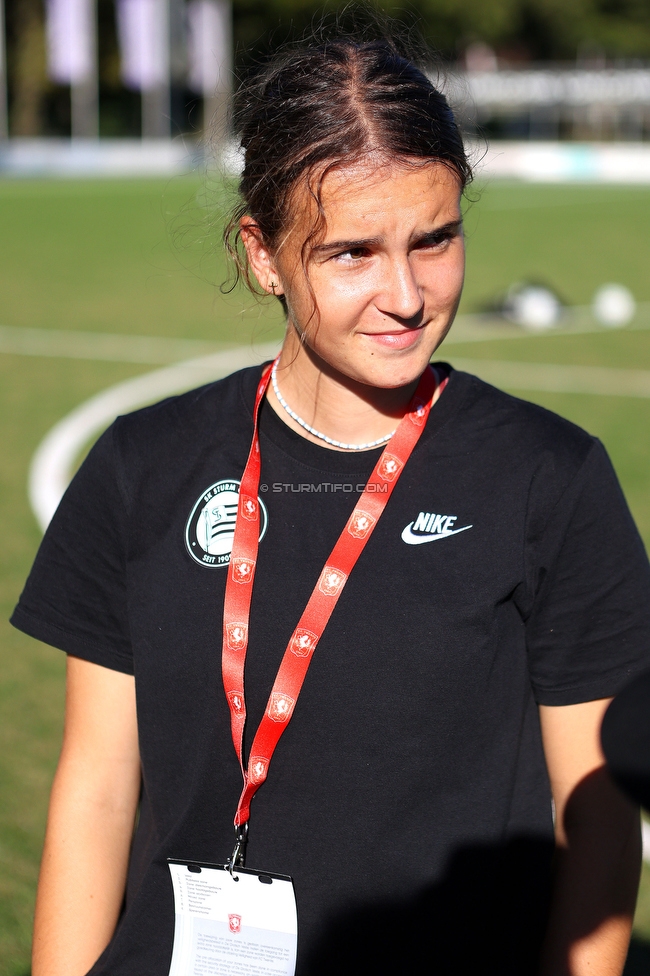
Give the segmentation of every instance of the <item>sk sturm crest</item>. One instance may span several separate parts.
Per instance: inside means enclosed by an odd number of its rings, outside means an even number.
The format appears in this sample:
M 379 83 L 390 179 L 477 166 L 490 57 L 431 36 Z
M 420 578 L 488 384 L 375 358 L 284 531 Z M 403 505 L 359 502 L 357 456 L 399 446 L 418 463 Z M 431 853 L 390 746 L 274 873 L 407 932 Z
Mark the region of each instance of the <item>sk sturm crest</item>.
M 239 501 L 240 482 L 236 480 L 222 480 L 212 485 L 198 498 L 192 510 L 186 525 L 185 536 L 186 548 L 192 558 L 200 565 L 210 567 L 224 566 L 229 565 Z M 242 508 L 243 517 L 253 520 L 256 516 L 256 510 L 259 506 L 260 530 L 260 541 L 265 534 L 268 522 L 268 515 L 262 500 L 247 497 Z

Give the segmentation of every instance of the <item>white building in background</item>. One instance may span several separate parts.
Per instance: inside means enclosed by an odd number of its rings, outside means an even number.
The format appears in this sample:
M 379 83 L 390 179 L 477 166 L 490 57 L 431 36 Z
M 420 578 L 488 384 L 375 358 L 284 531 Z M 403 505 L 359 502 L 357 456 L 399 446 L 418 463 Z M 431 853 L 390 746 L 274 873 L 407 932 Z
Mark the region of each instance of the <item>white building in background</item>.
M 466 130 L 470 132 L 483 128 L 491 135 L 538 139 L 566 138 L 583 141 L 618 140 L 641 140 L 650 138 L 650 67 L 594 69 L 553 65 L 516 69 L 499 69 L 496 60 L 488 67 L 485 57 L 479 70 L 475 70 L 470 58 L 469 71 L 448 73 L 444 87 Z

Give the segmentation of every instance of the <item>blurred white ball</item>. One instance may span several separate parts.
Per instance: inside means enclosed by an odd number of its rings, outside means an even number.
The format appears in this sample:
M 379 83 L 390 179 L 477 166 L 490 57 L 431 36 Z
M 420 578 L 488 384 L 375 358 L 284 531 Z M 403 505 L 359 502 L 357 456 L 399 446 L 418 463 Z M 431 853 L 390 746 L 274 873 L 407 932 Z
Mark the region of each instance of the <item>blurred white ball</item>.
M 505 316 L 530 331 L 543 331 L 553 327 L 559 320 L 562 308 L 560 301 L 550 290 L 541 286 L 526 285 L 511 289 L 506 300 L 504 311 Z
M 617 284 L 606 284 L 599 288 L 594 296 L 592 310 L 595 318 L 603 325 L 610 328 L 616 328 L 623 327 L 631 321 L 636 311 L 636 302 L 630 290 L 624 286 Z

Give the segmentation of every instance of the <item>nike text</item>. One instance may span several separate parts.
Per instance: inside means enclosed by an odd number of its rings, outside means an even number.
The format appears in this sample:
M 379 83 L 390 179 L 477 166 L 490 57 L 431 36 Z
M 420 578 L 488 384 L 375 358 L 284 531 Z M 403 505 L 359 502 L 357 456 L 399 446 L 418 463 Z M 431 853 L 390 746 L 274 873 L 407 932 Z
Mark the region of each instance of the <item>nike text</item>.
M 457 516 L 425 512 L 420 512 L 417 518 L 403 529 L 401 537 L 404 542 L 410 545 L 417 545 L 437 540 L 444 539 L 472 528 L 472 524 L 457 528 L 453 527 L 458 518 Z

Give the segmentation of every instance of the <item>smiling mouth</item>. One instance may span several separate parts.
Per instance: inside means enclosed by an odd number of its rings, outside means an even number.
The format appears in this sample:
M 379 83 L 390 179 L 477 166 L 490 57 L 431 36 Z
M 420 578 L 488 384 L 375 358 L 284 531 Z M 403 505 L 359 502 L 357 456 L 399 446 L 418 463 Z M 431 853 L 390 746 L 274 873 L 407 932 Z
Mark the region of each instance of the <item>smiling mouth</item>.
M 387 332 L 377 333 L 364 333 L 365 337 L 373 341 L 390 348 L 401 349 L 408 348 L 417 341 L 422 330 L 419 326 L 418 328 Z

